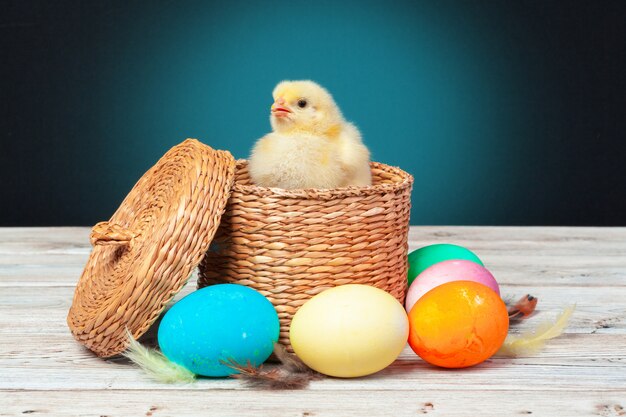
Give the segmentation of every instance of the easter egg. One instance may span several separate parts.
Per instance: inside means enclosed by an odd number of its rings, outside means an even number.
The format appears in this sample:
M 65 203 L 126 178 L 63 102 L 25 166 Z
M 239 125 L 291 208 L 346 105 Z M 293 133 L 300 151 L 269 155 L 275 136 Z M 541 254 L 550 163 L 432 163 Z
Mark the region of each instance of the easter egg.
M 293 317 L 290 329 L 290 342 L 297 356 L 312 369 L 324 374 L 337 377 L 357 377 L 371 374 L 380 371 L 392 363 L 399 355 L 406 344 L 408 335 L 408 321 L 406 313 L 401 304 L 387 292 L 370 286 L 355 284 L 350 284 L 329 289 L 313 297 L 302 306 Z
M 431 265 L 415 278 L 407 293 L 405 304 L 408 313 L 414 304 L 425 294 L 432 289 L 445 283 L 460 280 L 473 281 L 487 286 L 500 295 L 498 284 L 492 274 L 484 267 L 474 262 L 466 260 L 448 260 Z
M 423 247 L 412 252 L 408 256 L 408 260 L 409 266 L 407 275 L 408 279 L 408 284 L 411 285 L 414 279 L 427 268 L 436 263 L 448 260 L 469 260 L 483 266 L 482 261 L 471 251 L 461 246 L 450 244 L 435 244 Z
M 220 284 L 203 288 L 188 295 L 172 306 L 162 319 L 158 331 L 158 341 L 162 352 L 169 360 L 185 367 L 196 374 L 213 377 L 226 376 L 237 372 L 220 362 L 231 359 L 245 366 L 249 360 L 253 366 L 260 365 L 269 357 L 279 336 L 279 318 L 273 306 L 262 294 L 245 286 L 233 284 Z
M 497 352 L 507 336 L 509 323 L 506 306 L 497 293 L 487 286 L 471 281 L 454 281 L 436 287 L 421 297 L 409 312 L 410 331 L 409 338 L 409 346 L 424 360 L 434 365 L 449 368 L 460 368 L 472 366 L 481 363 Z

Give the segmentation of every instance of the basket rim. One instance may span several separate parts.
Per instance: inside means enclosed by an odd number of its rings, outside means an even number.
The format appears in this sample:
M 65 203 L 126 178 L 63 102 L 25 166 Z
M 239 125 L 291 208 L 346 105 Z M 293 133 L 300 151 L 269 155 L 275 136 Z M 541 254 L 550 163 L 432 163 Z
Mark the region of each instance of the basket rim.
M 329 200 L 346 197 L 381 195 L 399 192 L 411 187 L 413 183 L 413 176 L 407 172 L 397 167 L 391 166 L 383 163 L 371 161 L 370 168 L 376 168 L 388 173 L 394 174 L 402 178 L 400 181 L 390 184 L 381 184 L 366 186 L 352 186 L 329 189 L 317 189 L 313 188 L 303 189 L 286 189 L 271 187 L 263 187 L 255 185 L 245 185 L 241 184 L 235 180 L 231 190 L 247 195 L 255 195 L 261 197 L 266 197 L 270 196 L 275 197 L 303 199 Z M 236 162 L 237 169 L 248 163 L 248 159 L 238 159 Z

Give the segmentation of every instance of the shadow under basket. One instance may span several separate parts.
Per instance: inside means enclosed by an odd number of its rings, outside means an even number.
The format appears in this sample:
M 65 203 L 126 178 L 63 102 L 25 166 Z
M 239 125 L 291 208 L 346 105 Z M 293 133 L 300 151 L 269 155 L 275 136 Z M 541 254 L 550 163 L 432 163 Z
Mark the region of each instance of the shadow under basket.
M 348 284 L 366 284 L 388 291 L 403 305 L 407 286 L 407 262 L 410 197 L 413 177 L 400 169 L 372 161 L 372 186 L 342 188 L 326 190 L 287 190 L 254 186 L 251 182 L 245 160 L 239 160 L 236 167 L 234 184 L 218 229 L 209 249 L 199 267 L 198 288 L 221 283 L 235 283 L 248 286 L 259 291 L 274 304 L 280 320 L 279 342 L 289 347 L 289 325 L 298 308 L 315 295 L 331 287 Z

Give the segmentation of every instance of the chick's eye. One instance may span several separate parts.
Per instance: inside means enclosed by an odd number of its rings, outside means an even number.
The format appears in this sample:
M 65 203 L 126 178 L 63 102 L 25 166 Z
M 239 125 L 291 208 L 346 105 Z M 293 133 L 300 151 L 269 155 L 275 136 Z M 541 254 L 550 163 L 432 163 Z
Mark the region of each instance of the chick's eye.
M 298 107 L 303 108 L 305 108 L 307 105 L 307 101 L 304 99 L 299 99 L 297 103 Z

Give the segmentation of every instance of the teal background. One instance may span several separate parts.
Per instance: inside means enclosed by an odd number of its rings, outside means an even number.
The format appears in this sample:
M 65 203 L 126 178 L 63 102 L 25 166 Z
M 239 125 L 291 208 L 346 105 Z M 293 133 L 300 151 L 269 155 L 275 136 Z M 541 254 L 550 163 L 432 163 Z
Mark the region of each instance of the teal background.
M 624 2 L 535 2 L 289 1 L 261 2 L 229 1 L 141 2 L 9 2 L 1 21 L 2 49 L 10 58 L 2 68 L 3 107 L 0 175 L 5 189 L 0 215 L 0 225 L 90 225 L 109 217 L 135 182 L 167 149 L 191 136 L 216 148 L 229 150 L 238 158 L 246 157 L 255 140 L 270 131 L 268 112 L 273 86 L 282 79 L 313 79 L 329 89 L 347 117 L 359 127 L 374 160 L 401 167 L 415 176 L 411 224 L 626 224 L 623 130 L 624 100 Z

